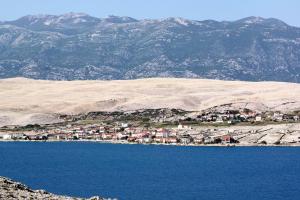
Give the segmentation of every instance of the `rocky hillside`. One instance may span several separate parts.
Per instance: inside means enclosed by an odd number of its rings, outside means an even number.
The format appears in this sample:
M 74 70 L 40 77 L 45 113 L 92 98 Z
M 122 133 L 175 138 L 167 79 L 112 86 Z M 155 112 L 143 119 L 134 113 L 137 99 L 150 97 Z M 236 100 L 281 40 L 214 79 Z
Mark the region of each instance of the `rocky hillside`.
M 79 13 L 69 13 L 61 16 L 45 15 L 26 16 L 14 21 L 0 22 L 0 78 L 21 76 L 38 79 L 65 80 L 82 79 L 129 79 L 149 77 L 168 77 L 207 78 L 231 80 L 248 80 L 255 81 L 266 80 L 300 82 L 300 28 L 290 26 L 277 19 L 267 19 L 256 17 L 251 17 L 231 22 L 224 21 L 220 22 L 211 20 L 197 21 L 178 18 L 170 18 L 158 20 L 147 19 L 143 20 L 138 20 L 128 17 L 122 17 L 112 16 L 102 19 Z
M 54 195 L 43 190 L 33 190 L 22 184 L 3 177 L 0 177 L 0 199 L 7 200 L 29 200 L 27 199 L 34 200 L 46 200 L 44 199 L 51 200 L 84 200 L 83 198 L 77 198 Z M 105 200 L 99 197 L 94 197 L 85 200 L 103 200 Z

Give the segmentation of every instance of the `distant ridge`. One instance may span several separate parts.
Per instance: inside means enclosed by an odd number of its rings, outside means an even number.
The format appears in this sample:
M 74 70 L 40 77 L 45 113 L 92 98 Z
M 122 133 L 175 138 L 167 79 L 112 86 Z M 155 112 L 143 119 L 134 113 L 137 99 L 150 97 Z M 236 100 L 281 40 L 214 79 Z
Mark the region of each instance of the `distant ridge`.
M 220 22 L 212 20 L 197 21 L 176 17 L 172 17 L 164 19 L 148 19 L 140 20 L 129 17 L 109 16 L 105 18 L 96 18 L 83 13 L 68 13 L 61 15 L 29 15 L 13 21 L 0 22 L 0 78 L 7 78 L 21 76 L 36 79 L 59 80 L 94 80 L 98 79 L 107 80 L 161 77 L 205 78 L 227 80 L 300 82 L 300 28 L 291 26 L 280 20 L 272 18 L 249 17 L 235 21 L 224 21 Z

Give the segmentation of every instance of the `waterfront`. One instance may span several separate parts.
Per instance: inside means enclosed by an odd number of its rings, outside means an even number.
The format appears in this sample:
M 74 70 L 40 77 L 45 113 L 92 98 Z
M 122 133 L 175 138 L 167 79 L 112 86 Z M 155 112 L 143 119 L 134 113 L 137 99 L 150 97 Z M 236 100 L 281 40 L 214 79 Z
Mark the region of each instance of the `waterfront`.
M 38 143 L 28 142 L 24 143 L 11 142 L 7 143 L 0 143 L 0 175 L 9 177 L 18 180 L 36 189 L 44 189 L 59 194 L 84 197 L 99 195 L 106 197 L 115 197 L 121 199 L 202 199 L 293 199 L 300 194 L 300 182 L 299 178 L 300 164 L 300 148 L 278 147 L 237 147 L 233 148 L 201 147 L 155 146 L 88 143 L 69 143 L 65 142 L 55 143 Z

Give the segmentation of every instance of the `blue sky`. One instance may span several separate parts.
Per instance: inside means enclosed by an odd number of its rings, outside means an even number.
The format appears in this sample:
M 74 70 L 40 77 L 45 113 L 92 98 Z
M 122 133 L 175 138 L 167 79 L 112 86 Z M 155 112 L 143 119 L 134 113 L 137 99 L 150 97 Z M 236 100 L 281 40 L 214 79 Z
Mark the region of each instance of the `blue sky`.
M 206 19 L 225 20 L 234 20 L 249 16 L 273 17 L 278 18 L 292 25 L 299 26 L 300 28 L 300 0 L 0 0 L 0 20 L 2 21 L 15 19 L 28 14 L 60 14 L 73 11 L 74 12 L 83 12 L 98 17 L 105 17 L 109 15 L 130 16 L 138 19 L 151 18 L 182 17 L 190 19 L 202 20 Z

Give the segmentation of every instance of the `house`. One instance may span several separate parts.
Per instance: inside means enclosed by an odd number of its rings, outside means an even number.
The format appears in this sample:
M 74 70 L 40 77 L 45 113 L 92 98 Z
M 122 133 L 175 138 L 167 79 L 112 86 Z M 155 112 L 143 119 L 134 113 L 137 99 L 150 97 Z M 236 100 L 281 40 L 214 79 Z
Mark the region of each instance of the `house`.
M 214 138 L 210 137 L 205 137 L 204 140 L 204 144 L 213 144 L 214 142 Z
M 224 122 L 222 116 L 219 116 L 217 117 L 215 122 L 218 123 L 223 123 Z
M 117 133 L 116 136 L 117 139 L 120 140 L 127 140 L 128 137 L 129 136 L 122 133 Z
M 113 137 L 113 135 L 108 133 L 103 133 L 101 136 L 102 139 L 105 140 L 111 140 Z
M 165 138 L 160 137 L 158 138 L 154 138 L 153 141 L 157 143 L 165 143 Z
M 169 137 L 165 139 L 165 143 L 174 144 L 178 142 L 178 139 L 175 137 Z
M 31 140 L 48 140 L 48 135 L 44 134 L 42 135 L 32 135 L 28 136 L 28 139 Z
M 12 135 L 10 134 L 4 134 L 6 135 L 2 135 L 2 139 L 5 140 L 11 140 L 12 139 Z
M 184 138 L 180 138 L 180 142 L 183 144 L 190 144 L 192 142 L 192 138 L 188 137 Z
M 121 127 L 124 128 L 128 128 L 129 126 L 129 124 L 127 123 L 121 123 Z
M 182 144 L 188 144 L 192 142 L 193 140 L 193 139 L 190 135 L 186 134 L 179 137 L 181 138 L 179 139 Z
M 16 140 L 24 140 L 28 139 L 28 136 L 22 133 L 16 133 L 11 135 L 11 139 Z
M 181 124 L 179 124 L 178 127 L 178 129 L 181 129 L 179 130 L 183 129 L 183 125 Z
M 136 138 L 132 137 L 128 137 L 127 140 L 129 142 L 135 142 L 136 140 Z
M 159 138 L 168 138 L 170 135 L 170 131 L 169 131 L 165 129 L 159 129 L 156 133 L 156 135 L 155 136 Z
M 59 140 L 58 136 L 60 135 L 53 134 L 49 134 L 48 136 L 48 140 Z
M 138 138 L 142 138 L 149 137 L 150 134 L 147 132 L 137 132 L 139 133 L 135 133 L 131 134 L 131 137 Z
M 183 129 L 187 130 L 191 130 L 192 128 L 192 127 L 187 125 L 179 124 L 177 129 L 180 130 L 185 130 Z
M 136 129 L 132 127 L 127 127 L 129 128 L 125 128 L 124 132 L 125 130 L 125 133 L 130 134 L 131 133 L 135 133 L 136 131 Z
M 261 122 L 262 120 L 262 116 L 261 115 L 257 115 L 255 118 L 256 123 L 257 122 Z
M 231 143 L 232 139 L 230 135 L 225 135 L 223 136 L 222 137 L 222 142 L 227 143 Z
M 97 130 L 98 133 L 102 133 L 106 132 L 105 127 L 102 126 L 98 128 L 100 129 Z
M 197 144 L 203 144 L 204 142 L 204 138 L 202 137 L 198 137 L 194 138 L 194 143 Z
M 284 114 L 283 117 L 283 121 L 294 121 L 294 116 L 289 114 Z
M 138 143 L 152 143 L 153 139 L 151 138 L 140 138 L 136 140 Z
M 276 121 L 283 121 L 283 114 L 279 113 L 280 112 L 275 112 L 273 115 L 273 120 Z

